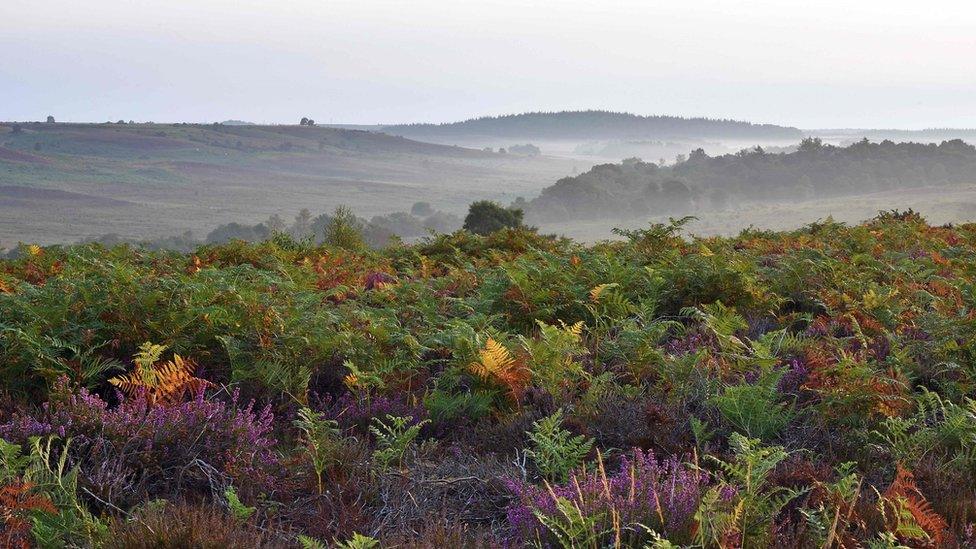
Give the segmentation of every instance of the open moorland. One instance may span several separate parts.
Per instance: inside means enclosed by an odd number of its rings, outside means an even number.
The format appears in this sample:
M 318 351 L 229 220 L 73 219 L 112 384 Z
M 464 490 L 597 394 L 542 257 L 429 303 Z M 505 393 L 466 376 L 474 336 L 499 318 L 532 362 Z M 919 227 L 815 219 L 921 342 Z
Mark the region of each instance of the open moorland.
M 192 231 L 202 236 L 220 224 L 234 222 L 257 223 L 276 213 L 291 219 L 302 207 L 324 213 L 343 203 L 366 217 L 408 210 L 415 201 L 426 200 L 439 210 L 461 214 L 474 199 L 492 199 L 508 203 L 520 195 L 529 198 L 561 176 L 572 173 L 577 163 L 571 160 L 494 153 L 419 142 L 379 133 L 318 127 L 166 124 L 8 124 L 0 125 L 0 246 L 13 247 L 17 242 L 62 243 L 114 233 L 130 238 L 154 239 Z
M 932 226 L 912 212 L 887 212 L 856 226 L 823 221 L 789 232 L 749 230 L 733 237 L 688 238 L 676 223 L 620 233 L 624 240 L 587 245 L 513 228 L 478 237 L 465 231 L 372 251 L 347 227 L 332 226 L 322 245 L 281 235 L 257 245 L 237 241 L 184 254 L 119 246 L 22 247 L 19 258 L 0 261 L 0 508 L 6 520 L 0 538 L 4 546 L 211 547 L 607 547 L 972 547 L 976 542 L 976 403 L 972 400 L 976 375 L 976 225 Z

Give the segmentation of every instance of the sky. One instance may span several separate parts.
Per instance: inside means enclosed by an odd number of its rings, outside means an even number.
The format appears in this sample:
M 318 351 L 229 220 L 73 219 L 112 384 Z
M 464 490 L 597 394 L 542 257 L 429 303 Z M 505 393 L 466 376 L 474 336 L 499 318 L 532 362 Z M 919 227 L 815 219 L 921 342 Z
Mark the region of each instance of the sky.
M 727 118 L 811 128 L 883 128 L 976 127 L 976 2 L 943 0 L 669 1 L 356 0 L 0 0 L 0 120 L 37 120 L 53 114 L 59 121 L 100 122 L 111 120 L 210 122 L 236 118 L 261 123 L 292 123 L 306 115 L 321 123 L 362 124 L 453 121 L 478 116 L 544 110 L 605 109 L 638 113 Z

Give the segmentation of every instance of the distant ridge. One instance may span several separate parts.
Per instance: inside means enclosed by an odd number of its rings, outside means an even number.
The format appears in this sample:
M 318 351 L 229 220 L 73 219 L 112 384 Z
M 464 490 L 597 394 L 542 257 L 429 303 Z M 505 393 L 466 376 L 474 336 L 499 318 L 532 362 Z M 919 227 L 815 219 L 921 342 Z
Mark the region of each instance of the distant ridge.
M 597 110 L 579 111 L 535 112 L 498 116 L 489 116 L 451 123 L 435 124 L 421 123 L 383 126 L 381 131 L 411 137 L 445 137 L 468 136 L 507 138 L 566 139 L 630 139 L 635 138 L 678 139 L 722 138 L 726 139 L 749 138 L 796 140 L 803 136 L 803 132 L 797 128 L 724 119 L 688 118 L 673 116 L 643 116 L 629 113 Z

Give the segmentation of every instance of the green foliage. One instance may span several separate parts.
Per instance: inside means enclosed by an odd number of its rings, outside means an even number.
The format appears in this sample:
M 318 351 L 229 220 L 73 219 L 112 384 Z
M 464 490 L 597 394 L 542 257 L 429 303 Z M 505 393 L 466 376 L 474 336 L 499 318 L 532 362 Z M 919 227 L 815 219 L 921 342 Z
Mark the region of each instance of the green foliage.
M 327 545 L 324 543 L 316 539 L 306 535 L 299 535 L 297 538 L 302 548 L 303 549 L 327 549 Z
M 20 445 L 8 442 L 0 437 L 0 459 L 2 467 L 0 471 L 0 485 L 5 485 L 20 475 L 30 462 L 31 458 L 22 454 L 22 449 Z
M 80 498 L 78 483 L 79 469 L 68 467 L 68 450 L 71 441 L 66 441 L 60 449 L 55 446 L 55 436 L 44 439 L 34 437 L 30 442 L 30 459 L 22 475 L 24 480 L 33 484 L 37 492 L 49 498 L 58 510 L 57 514 L 37 514 L 33 516 L 34 524 L 32 532 L 39 547 L 92 546 L 105 537 L 106 525 L 90 512 Z
M 316 475 L 318 490 L 321 495 L 323 488 L 322 475 L 326 468 L 337 460 L 337 454 L 340 438 L 338 423 L 334 420 L 325 419 L 324 414 L 313 411 L 305 406 L 298 410 L 298 418 L 293 423 L 302 433 L 302 444 L 311 462 Z
M 716 407 L 726 421 L 748 437 L 768 440 L 772 438 L 784 428 L 792 417 L 792 411 L 787 403 L 779 402 L 777 385 L 783 374 L 782 370 L 767 370 L 760 373 L 755 383 L 745 383 L 726 387 L 722 393 L 712 398 L 709 402 Z
M 819 483 L 818 487 L 826 494 L 815 508 L 805 508 L 799 509 L 806 521 L 810 537 L 817 546 L 824 547 L 832 547 L 842 534 L 849 530 L 855 506 L 860 496 L 863 478 L 854 471 L 855 462 L 846 462 L 836 467 L 837 480 L 833 482 Z
M 747 438 L 734 432 L 728 439 L 734 454 L 734 461 L 727 462 L 713 456 L 705 456 L 717 466 L 719 474 L 718 484 L 708 490 L 696 515 L 700 523 L 699 542 L 706 546 L 719 545 L 724 537 L 730 534 L 739 535 L 742 548 L 765 547 L 770 538 L 772 522 L 786 505 L 806 491 L 769 485 L 767 479 L 774 468 L 788 456 L 787 452 L 780 446 L 765 447 L 757 440 Z M 723 492 L 732 494 L 731 498 L 723 497 Z
M 247 506 L 242 503 L 239 498 L 236 491 L 233 486 L 228 486 L 223 493 L 232 516 L 239 522 L 246 522 L 256 511 L 256 507 Z
M 563 549 L 590 548 L 597 548 L 604 532 L 598 530 L 598 526 L 604 518 L 599 514 L 585 514 L 576 503 L 563 497 L 556 497 L 555 501 L 558 514 L 548 515 L 535 510 L 535 516 L 557 541 Z
M 547 479 L 554 482 L 566 482 L 570 474 L 575 468 L 579 467 L 593 446 L 594 440 L 581 435 L 573 436 L 571 432 L 562 428 L 563 416 L 562 409 L 547 417 L 534 422 L 532 431 L 526 432 L 533 446 L 524 451 L 532 460 L 539 472 Z
M 379 541 L 371 537 L 354 532 L 350 538 L 344 542 L 337 542 L 334 546 L 338 549 L 371 549 L 380 546 Z
M 371 456 L 381 472 L 387 470 L 394 464 L 402 467 L 405 454 L 419 434 L 421 429 L 430 421 L 426 420 L 411 424 L 414 418 L 410 416 L 394 416 L 387 414 L 385 421 L 374 417 L 368 430 L 375 436 L 376 448 Z
M 69 446 L 59 440 L 24 457 L 16 444 L 0 445 L 5 484 L 18 483 L 39 462 L 38 484 L 19 493 L 54 499 L 63 525 L 43 516 L 39 534 L 53 543 L 87 545 L 101 519 L 132 540 L 149 531 L 123 513 L 162 521 L 195 516 L 186 533 L 221 524 L 292 541 L 300 530 L 330 540 L 359 530 L 409 545 L 420 524 L 462 546 L 482 532 L 431 523 L 428 501 L 452 516 L 455 496 L 481 516 L 502 516 L 506 500 L 494 478 L 519 478 L 546 497 L 545 484 L 568 491 L 594 448 L 616 466 L 633 446 L 653 449 L 661 463 L 721 463 L 707 490 L 696 484 L 673 531 L 660 527 L 677 504 L 647 502 L 624 532 L 649 523 L 666 539 L 690 542 L 693 509 L 698 509 L 701 543 L 782 544 L 787 517 L 814 546 L 881 544 L 880 529 L 889 529 L 902 542 L 965 543 L 966 506 L 976 485 L 976 346 L 972 321 L 976 307 L 976 225 L 930 226 L 911 215 L 898 212 L 852 227 L 828 220 L 792 232 L 746 231 L 734 238 L 683 238 L 677 222 L 626 235 L 630 239 L 586 246 L 516 228 L 481 236 L 464 231 L 378 251 L 353 250 L 287 235 L 259 243 L 234 242 L 205 246 L 188 255 L 118 246 L 21 247 L 0 269 L 0 433 L 26 450 L 31 433 L 84 432 Z M 212 388 L 203 398 L 224 401 L 234 392 L 280 413 L 269 428 L 280 440 L 274 490 L 253 490 L 232 467 L 215 475 L 204 457 L 188 467 L 154 463 L 161 449 L 201 440 L 193 411 L 206 408 L 183 402 L 152 406 L 148 418 L 167 413 L 166 432 L 152 432 L 152 451 L 130 441 L 132 431 L 121 414 L 119 433 L 97 423 L 98 406 L 80 406 L 86 386 L 113 403 L 109 381 L 134 356 L 145 376 L 169 352 L 193 358 Z M 129 504 L 145 490 L 149 476 L 196 488 L 164 512 Z M 542 527 L 525 507 L 532 528 L 554 528 L 585 544 L 590 509 L 547 511 L 553 522 Z M 262 521 L 239 523 L 225 511 L 224 475 L 231 476 L 244 501 L 260 503 Z M 887 493 L 885 474 L 896 463 L 920 480 L 910 491 Z M 451 451 L 413 451 L 422 429 L 408 415 L 431 417 L 430 441 Z M 782 463 L 783 449 L 759 447 L 756 438 L 790 447 L 798 457 Z M 860 494 L 874 491 L 886 502 L 876 512 Z M 781 509 L 796 489 L 810 488 L 810 497 Z M 602 499 L 598 464 L 594 464 L 592 497 Z M 515 467 L 499 457 L 527 445 Z M 393 500 L 406 492 L 418 499 L 408 510 Z M 305 221 L 318 236 L 329 220 Z M 556 409 L 561 412 L 535 422 L 524 442 L 525 425 Z M 488 337 L 497 343 L 487 365 Z M 561 419 L 572 410 L 573 428 Z M 609 511 L 600 528 L 614 523 Z M 772 475 L 766 462 L 780 462 Z
M 916 411 L 908 417 L 889 417 L 884 419 L 880 430 L 874 431 L 874 435 L 898 463 L 915 463 L 928 456 L 934 456 L 943 468 L 959 471 L 972 471 L 976 464 L 976 401 L 968 398 L 960 405 L 945 400 L 936 393 L 924 389 L 916 396 Z
M 522 226 L 523 211 L 519 209 L 507 209 L 491 201 L 479 201 L 471 204 L 463 225 L 464 229 L 478 235 L 486 235 L 505 228 L 517 228 Z
M 558 327 L 538 320 L 539 337 L 531 339 L 522 337 L 522 344 L 530 359 L 530 366 L 533 381 L 544 388 L 552 395 L 559 395 L 561 387 L 574 383 L 585 375 L 582 364 L 576 359 L 584 353 L 582 345 L 582 323 L 570 326 L 561 323 Z

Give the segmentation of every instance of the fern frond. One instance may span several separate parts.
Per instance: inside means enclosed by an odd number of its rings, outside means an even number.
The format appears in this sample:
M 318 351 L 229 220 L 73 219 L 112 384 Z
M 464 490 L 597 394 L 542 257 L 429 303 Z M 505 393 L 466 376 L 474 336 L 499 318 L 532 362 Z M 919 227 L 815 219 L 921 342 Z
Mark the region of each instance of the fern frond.
M 108 381 L 130 398 L 143 393 L 152 404 L 169 404 L 177 402 L 188 394 L 196 394 L 205 389 L 211 383 L 193 375 L 196 365 L 191 359 L 174 354 L 173 359 L 159 364 L 148 361 L 154 358 L 158 360 L 165 347 L 148 343 L 142 346 L 135 359 L 136 370 L 111 379 Z
M 600 301 L 602 295 L 608 290 L 620 286 L 616 283 L 603 283 L 605 284 L 600 284 L 594 287 L 590 290 L 589 295 L 591 301 L 596 302 Z
M 896 477 L 884 494 L 884 500 L 898 504 L 901 509 L 895 509 L 907 511 L 914 522 L 923 532 L 925 536 L 935 542 L 936 546 L 941 546 L 948 529 L 948 524 L 943 517 L 933 510 L 930 504 L 916 484 L 912 473 L 900 464 L 897 467 Z M 906 526 L 902 522 L 899 526 Z

